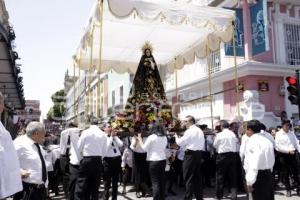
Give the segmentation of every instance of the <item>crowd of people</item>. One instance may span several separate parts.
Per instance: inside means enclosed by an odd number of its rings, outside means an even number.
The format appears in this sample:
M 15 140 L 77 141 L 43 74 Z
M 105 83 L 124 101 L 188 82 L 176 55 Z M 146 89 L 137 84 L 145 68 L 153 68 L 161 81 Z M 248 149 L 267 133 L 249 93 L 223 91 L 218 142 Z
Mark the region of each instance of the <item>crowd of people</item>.
M 49 190 L 58 195 L 59 190 L 58 185 L 62 182 L 64 194 L 69 200 L 98 200 L 101 193 L 103 199 L 117 200 L 119 183 L 122 183 L 122 193 L 126 195 L 128 183 L 132 183 L 137 198 L 152 196 L 154 200 L 164 200 L 167 195 L 177 195 L 174 189 L 174 185 L 185 188 L 184 200 L 190 200 L 194 197 L 198 200 L 203 199 L 203 188 L 215 186 L 215 198 L 220 199 L 224 197 L 225 192 L 228 188 L 232 199 L 237 199 L 238 192 L 244 191 L 255 200 L 272 200 L 277 183 L 283 183 L 286 190 L 286 196 L 290 197 L 295 188 L 296 194 L 300 196 L 299 167 L 299 155 L 300 149 L 299 142 L 291 128 L 290 122 L 285 120 L 277 131 L 268 132 L 263 124 L 256 120 L 241 123 L 235 122 L 230 123 L 225 120 L 220 120 L 215 128 L 215 132 L 210 131 L 206 125 L 197 125 L 193 116 L 187 116 L 183 121 L 183 127 L 186 131 L 171 131 L 166 129 L 163 123 L 159 121 L 149 125 L 147 134 L 138 132 L 133 129 L 129 129 L 130 134 L 120 137 L 118 131 L 112 128 L 109 121 L 101 129 L 97 120 L 90 120 L 88 129 L 80 130 L 75 123 L 69 123 L 65 130 L 61 132 L 60 139 L 45 139 L 46 131 L 44 125 L 39 122 L 29 122 L 24 133 L 13 141 L 8 132 L 0 122 L 0 158 L 1 162 L 0 175 L 0 200 L 12 196 L 16 200 L 44 200 L 49 198 Z M 4 96 L 0 94 L 0 114 L 3 109 Z M 104 190 L 99 192 L 102 180 L 104 184 Z

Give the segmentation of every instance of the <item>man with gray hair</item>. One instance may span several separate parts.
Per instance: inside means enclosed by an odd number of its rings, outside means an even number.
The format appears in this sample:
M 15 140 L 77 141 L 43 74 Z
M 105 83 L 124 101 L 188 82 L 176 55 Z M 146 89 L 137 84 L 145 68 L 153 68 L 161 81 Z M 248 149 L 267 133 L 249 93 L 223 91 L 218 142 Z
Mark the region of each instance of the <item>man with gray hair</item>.
M 23 195 L 24 199 L 31 200 L 45 200 L 47 196 L 46 194 L 47 174 L 45 160 L 45 153 L 43 149 L 40 145 L 43 144 L 45 137 L 45 128 L 43 124 L 39 122 L 33 121 L 28 124 L 26 128 L 26 135 L 23 135 L 14 141 L 14 144 L 18 154 L 22 174 L 23 182 Z
M 5 198 L 14 194 L 20 191 L 22 191 L 22 184 L 20 172 L 20 167 L 16 150 L 15 150 L 12 139 L 10 133 L 6 130 L 1 121 L 1 115 L 4 109 L 4 97 L 2 93 L 0 91 L 0 158 L 1 162 L 0 179 L 0 199 L 5 199 Z

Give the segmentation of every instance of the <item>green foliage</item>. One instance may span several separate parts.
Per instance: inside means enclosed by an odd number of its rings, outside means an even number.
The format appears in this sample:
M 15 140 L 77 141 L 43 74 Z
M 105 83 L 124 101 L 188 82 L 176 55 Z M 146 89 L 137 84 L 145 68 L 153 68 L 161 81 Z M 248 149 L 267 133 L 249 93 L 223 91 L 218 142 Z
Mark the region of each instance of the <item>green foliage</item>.
M 47 114 L 47 119 L 51 121 L 61 121 L 64 115 L 65 109 L 65 93 L 63 89 L 54 93 L 51 97 L 52 101 L 54 105 L 50 108 Z

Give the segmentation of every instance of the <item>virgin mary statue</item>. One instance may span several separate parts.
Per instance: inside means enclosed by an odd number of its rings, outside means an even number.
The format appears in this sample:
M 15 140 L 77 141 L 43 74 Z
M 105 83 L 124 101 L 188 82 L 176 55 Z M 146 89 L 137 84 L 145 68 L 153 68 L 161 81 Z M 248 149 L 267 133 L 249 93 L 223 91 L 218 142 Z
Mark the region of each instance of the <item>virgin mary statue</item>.
M 142 56 L 139 63 L 133 82 L 127 102 L 125 109 L 126 112 L 131 114 L 134 118 L 134 122 L 140 126 L 148 125 L 151 121 L 155 121 L 161 119 L 168 123 L 171 117 L 171 107 L 167 103 L 166 95 L 155 60 L 152 54 L 153 49 L 150 43 L 146 42 L 142 48 Z

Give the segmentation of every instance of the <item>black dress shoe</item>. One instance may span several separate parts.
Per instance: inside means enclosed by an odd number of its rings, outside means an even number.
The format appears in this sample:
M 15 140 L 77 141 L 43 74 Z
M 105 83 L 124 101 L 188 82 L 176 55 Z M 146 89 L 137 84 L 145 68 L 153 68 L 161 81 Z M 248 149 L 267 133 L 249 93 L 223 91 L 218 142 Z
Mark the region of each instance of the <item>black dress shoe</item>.
M 141 198 L 143 196 L 141 192 L 136 192 L 136 196 L 137 198 Z
M 292 195 L 291 196 L 291 191 L 289 189 L 286 194 L 286 197 L 291 197 Z

